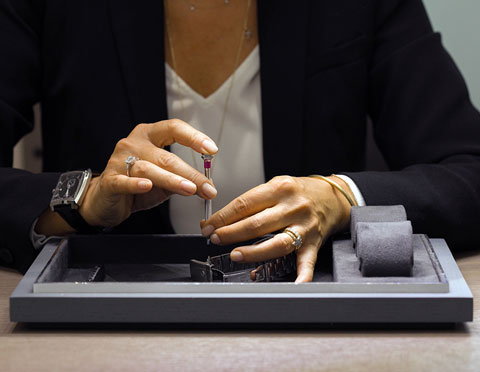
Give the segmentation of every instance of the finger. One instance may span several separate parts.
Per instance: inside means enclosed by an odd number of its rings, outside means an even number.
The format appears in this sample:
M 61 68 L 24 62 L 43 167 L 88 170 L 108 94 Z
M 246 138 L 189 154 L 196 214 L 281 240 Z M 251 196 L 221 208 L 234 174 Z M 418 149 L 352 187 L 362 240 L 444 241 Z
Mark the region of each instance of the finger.
M 272 185 L 267 183 L 258 186 L 248 191 L 235 199 L 219 211 L 212 215 L 210 219 L 206 221 L 201 233 L 205 236 L 208 236 L 216 229 L 236 222 L 242 219 L 262 211 L 267 208 L 274 206 L 277 202 Z
M 277 205 L 273 207 L 264 209 L 264 210 L 251 216 L 229 225 L 216 229 L 210 236 L 211 242 L 217 245 L 226 244 L 230 244 L 255 238 L 281 229 L 289 224 L 287 213 L 285 213 L 285 206 Z
M 199 153 L 214 154 L 218 151 L 218 148 L 213 140 L 203 133 L 197 130 L 182 120 L 176 119 L 172 119 L 151 124 L 148 132 L 150 141 L 159 147 L 167 146 L 174 143 L 178 143 L 191 148 Z
M 236 247 L 231 253 L 231 260 L 239 262 L 252 262 L 263 261 L 284 256 L 294 251 L 295 249 L 292 238 L 286 233 L 279 233 L 270 239 L 255 245 Z M 296 226 L 295 231 L 301 231 Z
M 187 196 L 195 194 L 197 190 L 197 186 L 190 181 L 176 174 L 170 172 L 150 162 L 142 160 L 139 160 L 130 168 L 130 175 L 134 177 L 139 177 L 148 179 L 152 182 L 154 187 L 161 188 L 177 194 Z
M 102 185 L 110 194 L 116 195 L 139 194 L 145 193 L 149 192 L 152 188 L 152 181 L 148 179 L 136 177 L 130 177 L 123 175 L 117 175 L 105 176 Z
M 173 194 L 165 189 L 153 187 L 147 195 L 145 195 L 141 198 L 134 198 L 133 204 L 131 208 L 131 212 L 133 213 L 141 210 L 145 210 L 153 208 L 164 202 L 166 200 Z
M 148 143 L 143 146 L 142 147 L 138 156 L 143 160 L 149 161 L 170 172 L 178 175 L 192 182 L 196 185 L 198 195 L 205 199 L 212 199 L 217 195 L 217 191 L 211 181 L 196 169 L 192 167 L 177 155 Z
M 298 251 L 297 256 L 297 278 L 295 282 L 296 284 L 300 283 L 311 282 L 313 279 L 315 264 L 317 260 L 318 247 L 314 245 L 304 245 L 302 249 Z

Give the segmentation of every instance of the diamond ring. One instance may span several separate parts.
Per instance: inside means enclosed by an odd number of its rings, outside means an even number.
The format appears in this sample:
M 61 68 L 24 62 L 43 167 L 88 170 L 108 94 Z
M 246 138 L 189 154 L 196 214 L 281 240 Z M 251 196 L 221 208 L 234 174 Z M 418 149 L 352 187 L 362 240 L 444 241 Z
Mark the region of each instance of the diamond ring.
M 295 248 L 295 251 L 298 251 L 298 248 L 299 250 L 303 243 L 303 241 L 301 235 L 296 231 L 290 228 L 286 228 L 283 232 L 290 236 L 292 239 L 292 244 Z
M 125 160 L 126 168 L 126 172 L 128 177 L 130 177 L 130 172 L 131 168 L 135 163 L 136 161 L 141 160 L 137 157 L 131 156 L 128 156 Z

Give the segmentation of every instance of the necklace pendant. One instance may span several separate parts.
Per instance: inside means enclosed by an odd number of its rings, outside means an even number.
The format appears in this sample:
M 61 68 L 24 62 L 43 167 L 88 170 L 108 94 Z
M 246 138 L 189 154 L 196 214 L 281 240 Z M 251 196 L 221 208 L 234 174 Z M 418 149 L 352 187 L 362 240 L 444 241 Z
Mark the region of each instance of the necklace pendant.
M 195 5 L 194 4 L 190 4 L 189 7 L 190 11 L 195 11 L 196 9 Z
M 251 30 L 247 28 L 245 31 L 245 35 L 244 33 L 246 40 L 250 40 L 252 36 L 252 32 Z

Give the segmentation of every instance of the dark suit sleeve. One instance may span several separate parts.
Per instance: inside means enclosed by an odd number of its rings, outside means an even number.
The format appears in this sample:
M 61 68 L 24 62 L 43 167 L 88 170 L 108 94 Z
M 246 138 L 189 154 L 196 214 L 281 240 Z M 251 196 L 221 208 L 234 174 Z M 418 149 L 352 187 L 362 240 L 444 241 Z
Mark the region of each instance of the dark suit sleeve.
M 387 172 L 371 172 L 345 173 L 355 181 L 369 205 L 404 204 L 417 233 L 426 233 L 433 237 L 444 237 L 453 249 L 480 246 L 480 152 L 480 116 L 470 101 L 465 83 L 453 60 L 442 46 L 440 35 L 433 32 L 421 0 L 390 0 L 377 2 L 375 24 L 375 45 L 370 67 L 369 82 L 369 111 L 374 127 L 374 137 L 391 170 Z
M 30 229 L 34 221 L 48 206 L 52 188 L 58 178 L 58 174 L 33 174 L 12 168 L 13 147 L 19 139 L 33 129 L 33 118 L 32 105 L 39 100 L 41 80 L 41 64 L 39 51 L 42 1 L 0 0 L 0 159 L 0 265 L 12 267 L 22 272 L 26 271 L 35 256 L 35 251 L 30 241 Z

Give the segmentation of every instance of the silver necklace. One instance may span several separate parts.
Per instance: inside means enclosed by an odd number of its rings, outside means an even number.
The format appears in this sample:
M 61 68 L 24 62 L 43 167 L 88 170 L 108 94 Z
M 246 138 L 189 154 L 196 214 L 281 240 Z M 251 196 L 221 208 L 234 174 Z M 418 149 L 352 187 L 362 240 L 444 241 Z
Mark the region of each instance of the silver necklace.
M 230 0 L 224 0 L 222 1 L 223 5 L 219 5 L 205 6 L 200 7 L 194 3 L 190 0 L 184 0 L 184 1 L 187 5 L 189 10 L 193 12 L 194 11 L 199 10 L 203 10 L 216 9 L 223 6 L 228 5 L 230 4 Z M 250 40 L 252 36 L 252 32 L 247 26 L 244 31 L 246 40 Z
M 236 56 L 233 73 L 231 79 L 228 90 L 220 122 L 220 128 L 216 143 L 219 146 L 222 137 L 227 111 L 232 89 L 234 84 L 235 76 L 239 63 L 244 41 L 247 37 L 247 31 L 249 32 L 248 41 L 251 37 L 251 33 L 248 29 L 248 17 L 251 4 L 251 0 L 248 0 L 244 22 L 239 45 Z M 177 72 L 177 65 L 170 27 L 169 16 L 168 18 L 169 11 L 168 4 L 168 0 L 164 0 L 164 3 L 166 11 L 166 28 L 172 59 L 173 69 L 175 72 L 175 82 L 179 96 L 180 97 L 182 96 L 178 73 Z M 193 149 L 191 150 L 193 165 L 199 170 Z M 181 113 L 183 118 L 184 110 L 183 101 L 180 98 Z M 216 158 L 212 162 L 212 173 L 213 171 L 213 164 Z M 228 4 L 228 0 L 224 3 Z
M 199 7 L 196 3 L 191 1 L 192 0 L 184 0 L 184 1 L 187 5 L 189 10 L 193 12 L 194 11 L 198 10 L 213 9 L 218 8 L 222 6 L 228 5 L 230 4 L 230 0 L 222 0 L 222 4 L 218 5 L 207 6 L 203 6 Z

